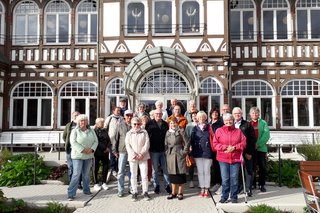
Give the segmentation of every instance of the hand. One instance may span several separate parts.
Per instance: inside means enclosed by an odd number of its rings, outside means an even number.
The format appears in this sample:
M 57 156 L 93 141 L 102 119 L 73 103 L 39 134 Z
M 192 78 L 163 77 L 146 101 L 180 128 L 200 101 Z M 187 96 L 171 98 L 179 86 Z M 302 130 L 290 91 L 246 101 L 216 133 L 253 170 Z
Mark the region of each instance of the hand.
M 115 152 L 113 153 L 116 158 L 119 158 L 119 153 Z
M 235 147 L 230 145 L 229 145 L 225 151 L 226 153 L 230 153 L 234 151 L 235 149 Z
M 247 160 L 251 160 L 252 159 L 252 155 L 246 154 L 245 153 L 245 157 Z

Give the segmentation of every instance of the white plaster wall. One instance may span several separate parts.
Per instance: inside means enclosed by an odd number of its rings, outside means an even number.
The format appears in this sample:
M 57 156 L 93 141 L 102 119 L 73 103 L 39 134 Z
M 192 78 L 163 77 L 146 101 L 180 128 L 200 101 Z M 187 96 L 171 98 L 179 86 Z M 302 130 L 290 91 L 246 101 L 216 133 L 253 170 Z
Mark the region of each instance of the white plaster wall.
M 120 3 L 118 2 L 114 2 L 116 3 L 104 3 L 103 6 L 103 12 L 102 16 L 103 20 L 103 36 L 105 37 L 120 36 Z
M 222 0 L 213 0 L 207 2 L 207 29 L 208 35 L 219 35 L 224 34 L 224 21 L 225 23 L 224 16 L 224 1 Z

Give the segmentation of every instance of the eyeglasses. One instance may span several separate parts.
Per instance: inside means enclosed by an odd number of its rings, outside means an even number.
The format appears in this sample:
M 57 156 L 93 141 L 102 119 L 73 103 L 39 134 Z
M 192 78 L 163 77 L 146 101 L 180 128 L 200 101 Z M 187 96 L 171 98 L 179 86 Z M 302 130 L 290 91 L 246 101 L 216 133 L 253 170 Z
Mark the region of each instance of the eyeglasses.
M 127 117 L 133 117 L 133 115 L 131 114 L 126 114 Z
M 133 123 L 134 126 L 140 126 L 142 124 L 140 123 Z

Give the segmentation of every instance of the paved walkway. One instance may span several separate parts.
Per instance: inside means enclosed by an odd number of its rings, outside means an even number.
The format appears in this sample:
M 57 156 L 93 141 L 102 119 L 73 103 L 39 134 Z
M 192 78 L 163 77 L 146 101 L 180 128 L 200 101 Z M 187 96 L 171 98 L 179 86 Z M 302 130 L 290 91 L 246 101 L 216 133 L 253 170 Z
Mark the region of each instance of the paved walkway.
M 149 202 L 141 199 L 136 202 L 131 202 L 131 196 L 128 194 L 122 198 L 117 197 L 117 193 L 115 181 L 110 185 L 110 189 L 106 191 L 103 190 L 95 193 L 91 196 L 86 196 L 79 189 L 75 201 L 67 201 L 67 186 L 55 183 L 10 188 L 6 187 L 1 187 L 6 197 L 11 198 L 22 199 L 27 202 L 41 206 L 45 205 L 49 202 L 58 202 L 73 207 L 77 207 L 76 213 L 87 213 L 117 212 L 115 213 L 130 212 L 134 213 L 143 212 L 154 213 L 159 212 L 163 213 L 184 212 L 195 212 L 199 213 L 206 212 L 218 213 L 227 212 L 237 212 L 235 213 L 245 212 L 251 206 L 260 204 L 264 204 L 288 211 L 299 213 L 303 212 L 303 208 L 305 204 L 301 188 L 289 189 L 286 187 L 279 187 L 273 184 L 267 184 L 267 193 L 261 193 L 257 190 L 253 190 L 254 196 L 248 199 L 247 203 L 244 202 L 244 194 L 239 195 L 239 203 L 235 204 L 228 203 L 224 204 L 218 203 L 220 199 L 220 195 L 213 195 L 212 199 L 208 198 L 198 198 L 199 189 L 185 186 L 184 195 L 185 199 L 181 201 L 176 199 L 172 200 L 166 200 L 167 194 L 163 192 L 156 196 L 151 189 L 149 191 L 152 198 Z M 61 154 L 62 159 L 58 162 L 55 160 L 58 155 L 57 153 L 42 153 L 47 161 L 60 163 L 64 163 L 64 153 Z

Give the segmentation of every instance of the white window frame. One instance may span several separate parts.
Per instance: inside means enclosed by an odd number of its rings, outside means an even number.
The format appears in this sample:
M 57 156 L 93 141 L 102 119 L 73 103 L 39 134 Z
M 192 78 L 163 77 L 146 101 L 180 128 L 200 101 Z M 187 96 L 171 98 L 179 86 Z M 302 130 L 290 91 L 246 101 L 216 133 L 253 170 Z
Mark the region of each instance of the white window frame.
M 11 91 L 10 98 L 10 111 L 9 128 L 12 129 L 21 129 L 19 128 L 30 129 L 38 128 L 45 129 L 52 129 L 53 127 L 53 120 L 54 110 L 53 105 L 54 99 L 53 101 L 54 94 L 53 89 L 47 83 L 40 81 L 25 81 L 15 85 Z M 53 95 L 49 96 L 33 96 L 31 95 L 21 96 L 15 97 L 17 96 L 13 96 L 13 94 L 18 87 L 23 84 L 28 84 L 26 83 L 31 83 L 31 84 L 35 83 L 39 83 L 47 87 L 51 93 Z M 32 99 L 36 99 L 38 108 L 37 115 L 37 125 L 35 126 L 27 126 L 27 101 Z M 17 99 L 23 99 L 23 122 L 22 126 L 13 126 L 13 108 L 14 100 L 16 100 Z M 51 110 L 52 108 L 51 117 L 51 122 L 50 126 L 42 126 L 41 123 L 41 112 L 42 108 L 41 103 L 42 100 L 51 100 Z
M 5 8 L 2 3 L 1 1 L 0 3 L 0 44 L 4 44 L 5 34 L 4 35 L 5 31 L 4 31 L 5 29 L 5 20 L 4 22 L 5 16 Z
M 111 105 L 111 100 L 112 98 L 116 98 L 116 101 L 115 106 L 119 106 L 120 100 L 121 97 L 125 97 L 123 79 L 117 78 L 115 78 L 111 80 L 106 87 L 105 98 L 105 114 L 106 116 L 113 112 L 110 110 L 112 106 Z
M 312 94 L 313 95 L 303 95 L 299 94 L 287 95 L 282 94 L 283 91 L 289 83 L 296 81 L 311 81 L 317 83 L 318 83 L 319 87 L 320 87 L 320 81 L 315 80 L 311 79 L 295 79 L 287 82 L 282 88 L 280 92 L 281 96 L 280 106 L 281 126 L 284 129 L 295 129 L 299 128 L 300 129 L 313 129 L 315 128 L 320 129 L 320 126 L 314 126 L 314 117 L 313 102 L 314 98 L 320 98 L 320 94 L 316 95 Z M 307 126 L 299 126 L 298 123 L 298 100 L 299 98 L 303 98 L 307 99 L 308 104 L 309 108 L 309 125 Z M 283 108 L 282 99 L 285 98 L 291 98 L 293 101 L 293 126 L 283 126 Z M 318 92 L 320 93 L 320 88 Z M 300 94 L 300 89 L 299 92 Z
M 71 41 L 71 9 L 69 4 L 64 0 L 51 0 L 45 8 L 44 13 L 44 35 L 44 43 L 47 45 L 67 44 L 69 44 Z M 68 37 L 67 42 L 59 42 L 59 15 L 65 15 L 67 14 L 68 16 Z M 47 16 L 50 15 L 55 15 L 56 26 L 55 35 L 55 42 L 48 42 L 47 39 L 48 35 L 47 32 L 47 28 L 46 26 L 48 25 Z M 50 5 L 51 4 L 56 1 L 59 1 L 65 3 L 69 10 L 66 12 L 49 11 L 49 13 L 47 10 Z
M 97 28 L 96 37 L 94 41 L 94 38 L 90 36 L 91 34 L 91 20 L 94 15 L 97 16 L 98 16 L 98 11 L 97 12 L 99 0 L 84 0 L 79 3 L 79 4 L 76 11 L 76 26 L 75 24 L 76 32 L 76 43 L 82 44 L 87 43 L 93 43 L 97 42 L 98 31 L 98 27 L 100 26 L 96 26 Z M 87 15 L 87 32 L 88 38 L 87 36 L 87 41 L 81 42 L 83 41 L 79 41 L 79 15 Z M 85 4 L 90 4 L 92 5 L 91 12 L 89 8 L 87 9 L 90 11 L 83 11 L 85 12 L 79 11 L 79 9 L 80 7 Z M 97 25 L 98 23 L 98 17 L 97 18 Z M 95 8 L 95 12 L 94 10 L 93 8 Z M 95 7 L 93 6 L 96 5 Z
M 180 25 L 179 30 L 181 35 L 203 35 L 204 33 L 204 4 L 202 0 L 184 0 L 180 1 L 179 9 L 180 11 L 180 18 L 179 16 L 180 21 Z M 182 7 L 183 3 L 185 3 L 186 2 L 197 2 L 199 5 L 199 31 L 197 32 L 183 32 L 182 25 L 183 14 Z M 208 12 L 210 12 L 209 10 Z
M 246 99 L 256 99 L 257 103 L 257 107 L 261 110 L 262 109 L 261 104 L 261 100 L 265 98 L 270 99 L 271 99 L 271 103 L 272 121 L 273 126 L 268 126 L 271 128 L 275 128 L 276 126 L 276 117 L 277 113 L 276 106 L 276 93 L 274 89 L 270 83 L 266 81 L 262 80 L 253 79 L 251 80 L 239 80 L 233 83 L 231 89 L 233 94 L 234 93 L 234 89 L 237 84 L 245 82 L 260 82 L 269 87 L 266 91 L 268 91 L 272 93 L 271 95 L 269 94 L 264 95 L 260 94 L 240 94 L 238 95 L 232 94 L 232 99 L 241 99 L 241 106 L 232 106 L 235 107 L 239 107 L 242 109 L 243 113 L 243 118 L 244 118 L 248 117 L 247 113 L 246 104 Z M 247 91 L 245 90 L 241 91 L 240 92 L 240 93 L 245 92 Z M 256 91 L 259 93 L 262 91 Z
M 291 19 L 292 21 L 290 10 L 290 5 L 287 0 L 277 0 L 277 2 L 273 2 L 273 0 L 264 0 L 261 5 L 262 6 L 261 13 L 261 28 L 262 40 L 265 41 L 280 41 L 278 40 L 284 41 L 291 40 L 292 38 L 292 24 Z M 287 15 L 285 20 L 284 18 L 283 21 L 286 21 L 287 25 L 287 38 L 285 39 L 278 39 L 277 26 L 277 12 L 280 11 L 286 11 Z M 272 39 L 265 39 L 264 26 L 264 13 L 265 11 L 272 12 L 273 14 L 273 34 L 274 38 Z M 272 3 L 268 4 L 267 1 L 272 1 Z M 276 5 L 272 4 L 274 3 L 278 4 Z
M 156 33 L 155 30 L 156 25 L 155 22 L 155 16 L 153 13 L 152 20 L 153 26 L 152 31 L 153 35 L 160 36 L 164 36 L 173 35 L 175 34 L 176 18 L 176 5 L 174 1 L 170 0 L 154 0 L 152 3 L 152 7 L 155 14 L 155 3 L 158 2 L 165 2 L 163 1 L 171 2 L 172 9 L 171 14 L 172 20 L 171 33 Z

